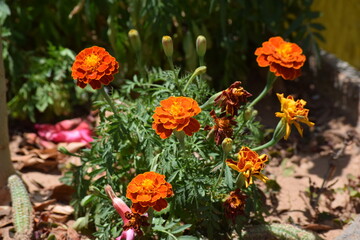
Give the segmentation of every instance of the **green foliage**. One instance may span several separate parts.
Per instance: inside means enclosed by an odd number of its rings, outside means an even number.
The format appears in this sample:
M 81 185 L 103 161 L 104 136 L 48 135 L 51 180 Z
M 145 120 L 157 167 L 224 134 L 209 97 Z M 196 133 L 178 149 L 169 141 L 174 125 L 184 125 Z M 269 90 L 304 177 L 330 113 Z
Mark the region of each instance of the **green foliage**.
M 134 75 L 133 79 L 124 81 L 120 89 L 108 89 L 115 103 L 116 114 L 105 114 L 112 110 L 107 103 L 102 101 L 97 101 L 94 106 L 99 109 L 100 123 L 96 130 L 100 137 L 92 143 L 91 149 L 84 150 L 81 154 L 82 165 L 73 167 L 67 174 L 64 181 L 76 187 L 76 191 L 73 203 L 77 217 L 81 217 L 76 226 L 95 230 L 94 235 L 101 239 L 108 239 L 119 235 L 122 228 L 122 222 L 104 193 L 103 187 L 108 184 L 123 198 L 126 194 L 126 187 L 135 175 L 148 171 L 154 171 L 166 176 L 167 181 L 172 184 L 175 194 L 169 201 L 169 207 L 154 215 L 152 219 L 152 227 L 145 231 L 146 236 L 156 235 L 163 239 L 193 239 L 205 237 L 212 239 L 227 239 L 233 228 L 225 216 L 223 208 L 223 199 L 235 188 L 238 180 L 237 173 L 224 164 L 225 156 L 221 147 L 216 145 L 213 140 L 208 138 L 208 131 L 201 130 L 190 137 L 186 136 L 184 145 L 180 144 L 174 134 L 167 139 L 161 139 L 152 128 L 154 110 L 160 101 L 172 96 L 186 96 L 194 98 L 200 105 L 206 102 L 215 92 L 211 90 L 203 75 L 198 76 L 184 89 L 193 74 L 186 73 L 182 75 L 181 69 L 165 70 L 158 68 L 149 69 L 146 77 L 141 77 Z M 255 113 L 245 119 L 245 106 L 243 106 L 237 119 L 238 123 L 234 130 L 234 145 L 231 153 L 231 157 L 244 145 L 252 147 L 259 144 L 262 139 L 261 126 L 255 118 Z M 249 197 L 248 206 L 245 210 L 245 217 L 241 224 L 246 224 L 263 222 L 263 214 L 265 210 L 260 191 L 254 185 L 244 190 Z M 207 109 L 203 108 L 200 114 L 195 118 L 200 122 L 202 127 L 214 124 L 209 112 L 215 106 L 211 105 Z M 129 204 L 128 199 L 123 200 Z M 216 111 L 220 110 L 217 106 Z
M 9 81 L 8 99 L 13 101 L 9 109 L 17 117 L 24 116 L 19 107 L 25 95 L 34 95 L 34 89 L 43 87 L 40 81 L 33 81 L 37 74 L 33 68 L 49 56 L 47 45 L 70 49 L 78 52 L 84 48 L 94 45 L 102 46 L 109 50 L 120 62 L 121 69 L 120 78 L 128 78 L 141 71 L 142 64 L 136 64 L 126 33 L 132 28 L 136 28 L 139 32 L 144 45 L 141 51 L 144 63 L 148 66 L 164 66 L 166 59 L 161 53 L 161 36 L 170 34 L 174 40 L 174 48 L 179 50 L 174 55 L 175 64 L 188 72 L 196 67 L 197 62 L 194 43 L 197 36 L 201 34 L 207 38 L 208 48 L 205 60 L 209 74 L 213 80 L 209 83 L 217 89 L 222 89 L 236 80 L 245 80 L 253 67 L 247 63 L 254 59 L 254 49 L 271 36 L 279 35 L 300 44 L 307 53 L 316 55 L 318 49 L 317 40 L 322 40 L 321 31 L 325 27 L 315 22 L 320 13 L 311 10 L 312 0 L 261 0 L 247 1 L 243 0 L 197 1 L 190 0 L 186 1 L 173 0 L 169 1 L 149 0 L 110 0 L 106 1 L 72 0 L 53 1 L 37 0 L 0 2 L 0 23 L 4 20 L 2 36 L 5 40 L 4 53 L 7 77 Z M 24 110 L 34 120 L 36 111 L 52 110 L 53 104 L 59 100 L 60 93 L 42 98 L 28 99 L 34 106 L 26 106 Z M 66 97 L 60 101 L 61 107 L 54 107 L 58 114 L 67 114 L 64 108 L 68 103 Z M 54 89 L 48 82 L 38 93 L 40 95 Z M 74 99 L 70 103 L 69 112 L 73 104 L 79 102 L 79 96 L 74 95 Z M 69 69 L 72 62 L 63 61 L 64 68 Z M 65 82 L 71 82 L 70 74 L 66 73 Z M 122 82 L 118 79 L 112 84 L 117 86 Z M 36 104 L 32 101 L 45 101 Z M 45 80 L 51 82 L 50 77 Z M 19 92 L 22 96 L 18 97 Z
M 80 91 L 74 88 L 74 82 L 68 80 L 69 70 L 69 65 L 74 61 L 74 56 L 71 50 L 64 48 L 50 45 L 48 48 L 48 55 L 44 57 L 28 56 L 30 67 L 28 74 L 23 76 L 28 80 L 19 88 L 17 95 L 10 100 L 9 105 L 12 115 L 17 118 L 23 118 L 28 117 L 33 121 L 35 121 L 35 113 L 47 111 L 56 115 L 67 115 L 72 113 L 72 107 L 74 106 L 73 99 L 74 96 L 79 96 L 76 98 L 80 99 Z

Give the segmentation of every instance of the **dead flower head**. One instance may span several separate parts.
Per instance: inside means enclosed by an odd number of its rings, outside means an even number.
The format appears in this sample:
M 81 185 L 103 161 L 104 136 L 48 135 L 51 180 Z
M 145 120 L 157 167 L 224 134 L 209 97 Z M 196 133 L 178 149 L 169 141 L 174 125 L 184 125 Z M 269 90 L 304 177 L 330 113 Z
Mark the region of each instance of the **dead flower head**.
M 225 212 L 225 216 L 233 221 L 233 223 L 234 223 L 237 216 L 240 215 L 244 214 L 244 211 L 246 199 L 247 198 L 245 194 L 239 189 L 234 190 L 236 191 L 231 191 L 229 195 L 226 199 L 224 203 Z
M 216 115 L 214 110 L 213 109 L 210 113 L 210 114 L 214 120 L 215 124 L 214 126 L 210 127 L 211 126 L 207 126 L 203 129 L 205 130 L 209 130 L 213 131 L 215 137 L 215 141 L 217 145 L 220 145 L 225 138 L 231 138 L 233 134 L 233 128 L 238 123 L 234 120 L 233 116 L 225 116 L 225 113 L 221 114 L 218 118 Z
M 247 98 L 251 96 L 253 96 L 248 92 L 241 86 L 240 87 L 241 83 L 240 81 L 235 81 L 230 87 L 223 91 L 222 92 L 214 101 L 215 101 L 215 105 L 217 105 L 221 107 L 222 111 L 226 111 L 226 113 L 232 116 L 234 116 L 238 114 L 238 110 L 241 105 L 247 102 Z

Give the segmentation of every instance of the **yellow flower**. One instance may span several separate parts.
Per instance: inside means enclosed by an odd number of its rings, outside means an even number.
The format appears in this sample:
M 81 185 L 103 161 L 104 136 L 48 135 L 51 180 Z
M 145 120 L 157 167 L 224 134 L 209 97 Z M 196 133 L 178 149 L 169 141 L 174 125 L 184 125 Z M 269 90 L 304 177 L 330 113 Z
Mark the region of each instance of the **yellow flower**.
M 245 178 L 245 186 L 247 187 L 251 184 L 253 184 L 253 180 L 252 178 L 253 176 L 259 179 L 264 182 L 265 182 L 269 179 L 268 178 L 260 172 L 265 166 L 265 162 L 269 161 L 268 160 L 268 156 L 266 154 L 262 154 L 260 157 L 255 151 L 253 151 L 249 148 L 243 146 L 240 150 L 238 154 L 238 160 L 237 162 L 231 159 L 227 159 L 226 162 L 229 167 L 237 171 L 242 173 Z
M 286 99 L 283 95 L 284 94 L 277 94 L 279 100 L 281 104 L 281 112 L 277 112 L 275 113 L 276 117 L 278 117 L 282 118 L 284 124 L 286 124 L 286 132 L 284 138 L 286 140 L 287 140 L 291 132 L 291 124 L 294 124 L 301 136 L 303 135 L 303 129 L 300 124 L 299 122 L 305 123 L 306 124 L 311 127 L 315 125 L 314 123 L 309 121 L 308 116 L 309 109 L 305 109 L 304 106 L 306 105 L 306 101 L 301 99 L 295 101 L 293 97 L 289 95 Z

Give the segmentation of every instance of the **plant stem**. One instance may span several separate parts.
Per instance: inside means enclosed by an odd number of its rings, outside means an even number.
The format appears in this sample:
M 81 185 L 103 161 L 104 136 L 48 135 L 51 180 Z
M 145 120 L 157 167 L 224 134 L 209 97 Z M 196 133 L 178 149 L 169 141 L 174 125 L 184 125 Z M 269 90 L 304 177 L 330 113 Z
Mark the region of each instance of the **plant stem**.
M 257 98 L 248 105 L 248 108 L 251 108 L 261 100 L 271 89 L 273 85 L 277 78 L 273 73 L 269 71 L 267 77 L 267 82 L 265 87 L 261 93 L 257 96 Z
M 128 136 L 128 139 L 132 142 L 133 142 L 130 136 L 127 131 L 122 124 L 121 119 L 121 118 L 118 113 L 112 100 L 107 93 L 104 88 L 103 86 L 100 90 L 99 90 L 102 95 L 106 101 L 110 106 L 110 107 L 113 112 L 113 113 L 117 119 L 121 122 L 119 125 L 119 127 L 120 131 L 123 136 Z
M 220 172 L 216 182 L 214 186 L 213 185 L 213 190 L 216 189 L 220 182 L 223 174 L 224 174 L 225 168 L 226 163 L 225 162 L 227 154 L 224 152 L 223 151 L 222 158 L 222 163 Z
M 179 131 L 175 130 L 174 133 L 174 134 L 178 140 L 179 141 L 181 150 L 185 150 L 185 132 L 183 131 Z
M 180 88 L 178 76 L 176 72 L 176 70 L 174 66 L 172 57 L 169 57 L 167 58 L 171 69 L 173 71 L 174 75 L 175 84 L 178 90 L 180 91 L 181 95 L 184 95 L 184 93 L 182 89 L 183 88 Z
M 251 149 L 251 150 L 256 151 L 258 151 L 272 146 L 276 144 L 278 141 L 275 140 L 277 139 L 272 138 L 270 141 L 262 145 Z
M 199 56 L 199 66 L 205 66 L 204 61 L 204 56 Z
M 10 155 L 9 145 L 8 124 L 8 115 L 6 99 L 6 87 L 5 72 L 4 68 L 2 52 L 3 52 L 2 41 L 0 37 L 0 167 L 0 189 L 6 186 L 8 177 L 15 173 L 11 160 Z
M 200 107 L 202 110 L 213 104 L 214 104 L 214 100 L 223 93 L 222 92 L 222 91 L 219 92 L 213 95 L 202 105 Z
M 144 67 L 143 68 L 142 58 L 141 51 L 139 50 L 135 52 L 136 56 L 136 63 L 138 68 L 140 72 L 140 76 L 143 78 L 147 77 L 146 76 L 146 73 Z
M 183 90 L 185 92 L 190 83 L 196 78 L 196 76 L 204 74 L 206 71 L 206 66 L 201 66 L 197 68 L 193 73 L 187 82 Z

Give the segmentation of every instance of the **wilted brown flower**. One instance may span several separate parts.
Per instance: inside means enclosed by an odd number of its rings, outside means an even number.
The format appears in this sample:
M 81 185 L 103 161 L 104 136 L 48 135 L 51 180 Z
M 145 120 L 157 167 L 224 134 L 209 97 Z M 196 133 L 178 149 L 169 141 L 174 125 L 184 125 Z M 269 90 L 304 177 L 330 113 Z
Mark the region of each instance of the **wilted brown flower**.
M 235 191 L 230 192 L 230 194 L 226 199 L 224 203 L 225 213 L 226 217 L 230 219 L 235 223 L 235 220 L 238 215 L 244 214 L 245 202 L 247 197 L 246 196 L 240 189 L 236 189 Z
M 215 137 L 215 141 L 217 145 L 221 144 L 224 139 L 227 138 L 231 138 L 233 134 L 233 126 L 236 126 L 237 122 L 234 120 L 233 116 L 225 116 L 225 113 L 222 113 L 218 118 L 216 115 L 214 110 L 213 109 L 210 113 L 215 122 L 215 125 L 211 127 L 207 126 L 203 129 L 206 130 L 212 130 L 214 133 Z
M 128 212 L 125 213 L 125 218 L 129 221 L 124 224 L 123 228 L 125 231 L 129 229 L 133 228 L 135 232 L 139 235 L 142 235 L 141 226 L 149 226 L 148 219 L 148 217 L 144 215 L 142 215 L 128 211 Z
M 215 105 L 219 105 L 222 109 L 222 111 L 226 111 L 226 113 L 232 115 L 230 116 L 234 116 L 238 114 L 238 110 L 241 105 L 247 102 L 247 98 L 253 95 L 248 92 L 241 86 L 240 87 L 241 83 L 240 81 L 236 81 L 227 89 L 223 91 L 222 92 L 214 101 L 215 101 Z

